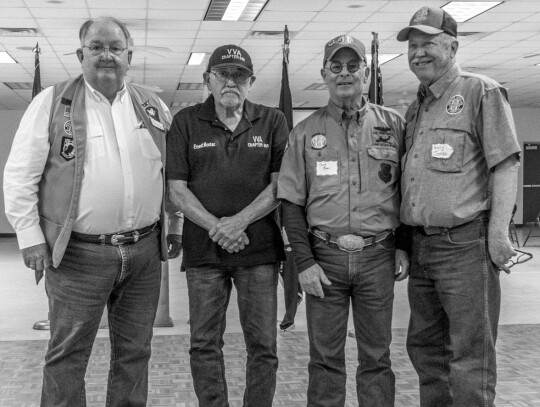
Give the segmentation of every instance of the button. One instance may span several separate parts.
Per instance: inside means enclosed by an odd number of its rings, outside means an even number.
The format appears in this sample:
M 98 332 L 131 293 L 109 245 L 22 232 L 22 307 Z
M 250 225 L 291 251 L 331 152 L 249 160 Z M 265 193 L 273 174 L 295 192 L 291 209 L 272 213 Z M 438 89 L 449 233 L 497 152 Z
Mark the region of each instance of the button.
M 414 177 L 412 177 L 411 176 L 410 181 L 414 181 Z
M 357 181 L 355 179 L 352 183 L 352 185 L 356 186 L 357 185 Z
M 353 207 L 352 210 L 354 212 L 358 211 L 357 210 L 357 207 Z
M 414 207 L 415 207 L 415 203 L 412 203 L 411 206 Z
M 423 135 L 423 133 L 425 132 L 421 131 L 420 130 L 419 135 Z
M 351 157 L 351 161 L 354 162 L 356 161 L 356 157 Z
M 426 112 L 430 111 L 429 110 L 429 108 L 427 107 L 423 110 Z
M 417 158 L 419 156 L 416 154 L 415 153 L 414 158 Z

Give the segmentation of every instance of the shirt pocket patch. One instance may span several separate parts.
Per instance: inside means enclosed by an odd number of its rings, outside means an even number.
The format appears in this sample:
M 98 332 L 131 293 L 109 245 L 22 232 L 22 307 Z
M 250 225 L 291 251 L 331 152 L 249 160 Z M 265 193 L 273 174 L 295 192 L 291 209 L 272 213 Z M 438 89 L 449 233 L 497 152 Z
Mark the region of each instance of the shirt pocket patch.
M 308 178 L 311 183 L 310 190 L 315 192 L 322 191 L 327 192 L 340 190 L 340 176 L 339 153 L 336 151 L 326 149 L 323 151 L 307 151 L 307 162 Z
M 396 183 L 398 176 L 398 155 L 396 147 L 371 146 L 367 148 L 369 172 L 369 189 L 373 191 L 380 191 Z
M 460 129 L 444 128 L 446 129 L 438 128 L 431 131 L 428 138 L 428 153 L 427 168 L 432 170 L 444 172 L 460 172 L 463 165 L 464 152 L 466 132 Z

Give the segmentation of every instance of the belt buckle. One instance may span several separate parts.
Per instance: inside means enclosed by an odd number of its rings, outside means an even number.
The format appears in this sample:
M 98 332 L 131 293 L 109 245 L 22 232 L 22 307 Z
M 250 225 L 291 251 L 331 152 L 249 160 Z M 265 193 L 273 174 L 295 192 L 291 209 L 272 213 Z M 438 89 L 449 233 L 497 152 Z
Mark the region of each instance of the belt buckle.
M 349 252 L 362 251 L 365 245 L 365 242 L 362 236 L 351 234 L 339 236 L 336 242 L 339 249 Z
M 119 242 L 119 239 L 123 238 L 126 236 L 122 234 L 115 234 L 111 236 L 111 244 L 114 245 L 120 245 L 124 243 L 125 242 Z

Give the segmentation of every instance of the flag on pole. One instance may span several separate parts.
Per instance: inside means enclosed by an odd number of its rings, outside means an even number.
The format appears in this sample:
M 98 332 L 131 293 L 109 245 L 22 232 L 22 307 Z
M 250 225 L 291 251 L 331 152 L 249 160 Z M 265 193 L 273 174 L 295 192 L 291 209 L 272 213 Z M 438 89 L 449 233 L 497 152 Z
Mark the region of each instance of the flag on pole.
M 293 117 L 292 98 L 289 84 L 288 75 L 289 51 L 289 32 L 286 24 L 285 26 L 284 35 L 284 43 L 282 46 L 283 50 L 282 73 L 281 91 L 280 92 L 279 108 L 285 115 L 289 131 L 293 128 Z
M 35 71 L 32 92 L 32 99 L 39 93 L 40 93 L 42 89 L 41 85 L 40 68 L 40 64 L 39 55 L 41 51 L 39 47 L 39 43 L 36 43 L 36 47 L 31 51 L 35 53 Z
M 370 83 L 368 96 L 368 100 L 372 103 L 380 105 L 384 105 L 383 96 L 382 80 L 382 76 L 378 60 L 379 50 L 378 33 L 372 31 L 373 37 L 371 48 L 371 53 L 372 57 L 371 66 L 371 79 Z

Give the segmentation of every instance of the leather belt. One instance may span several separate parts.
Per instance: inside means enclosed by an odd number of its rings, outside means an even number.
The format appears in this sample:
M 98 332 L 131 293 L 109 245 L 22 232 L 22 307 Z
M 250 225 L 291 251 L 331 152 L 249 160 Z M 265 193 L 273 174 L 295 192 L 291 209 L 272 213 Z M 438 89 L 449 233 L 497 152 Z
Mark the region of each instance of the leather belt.
M 114 234 L 89 235 L 76 232 L 71 232 L 71 237 L 82 242 L 93 243 L 103 245 L 114 245 L 112 246 L 122 245 L 128 243 L 135 243 L 149 235 L 159 226 L 159 222 L 157 222 L 152 225 L 136 230 Z
M 310 229 L 309 232 L 314 236 L 324 241 L 326 244 L 331 243 L 336 245 L 341 250 L 348 252 L 354 252 L 361 251 L 366 247 L 382 241 L 394 233 L 390 230 L 384 231 L 374 236 L 364 237 L 354 234 L 348 234 L 337 237 L 335 237 L 325 232 L 315 229 Z
M 471 221 L 452 227 L 447 227 L 425 226 L 414 226 L 413 228 L 419 233 L 425 236 L 440 235 L 447 233 L 452 230 L 458 229 L 469 225 L 479 220 L 484 220 L 488 218 L 483 214 L 476 218 Z

